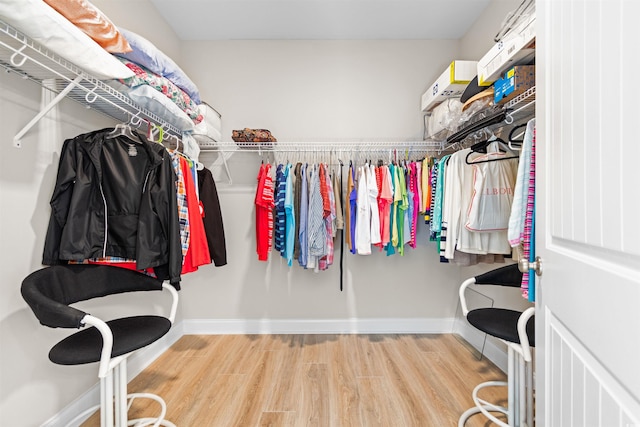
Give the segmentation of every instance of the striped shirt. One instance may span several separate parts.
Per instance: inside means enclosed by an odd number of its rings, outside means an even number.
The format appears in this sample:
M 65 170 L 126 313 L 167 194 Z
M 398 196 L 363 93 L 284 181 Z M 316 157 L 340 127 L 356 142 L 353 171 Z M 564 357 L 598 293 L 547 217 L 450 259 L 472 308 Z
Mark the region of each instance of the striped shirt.
M 273 181 L 270 175 L 271 165 L 267 163 L 262 165 L 258 177 L 258 186 L 255 199 L 256 209 L 256 243 L 258 259 L 262 261 L 268 260 L 268 255 L 273 244 L 274 215 L 273 217 L 274 200 Z
M 275 187 L 276 185 L 275 202 L 275 221 L 274 230 L 275 250 L 279 252 L 284 257 L 285 245 L 285 211 L 284 204 L 286 188 L 286 179 L 284 173 L 284 165 L 278 164 L 276 171 L 276 180 Z
M 190 243 L 190 228 L 187 201 L 187 195 L 184 177 L 180 163 L 180 156 L 175 150 L 167 150 L 170 156 L 173 168 L 176 175 L 176 190 L 179 222 L 183 263 Z
M 326 237 L 326 229 L 323 214 L 323 202 L 320 190 L 320 181 L 318 171 L 312 170 L 310 177 L 309 202 L 307 228 L 308 226 L 308 243 L 309 249 L 308 256 L 321 257 L 327 254 Z

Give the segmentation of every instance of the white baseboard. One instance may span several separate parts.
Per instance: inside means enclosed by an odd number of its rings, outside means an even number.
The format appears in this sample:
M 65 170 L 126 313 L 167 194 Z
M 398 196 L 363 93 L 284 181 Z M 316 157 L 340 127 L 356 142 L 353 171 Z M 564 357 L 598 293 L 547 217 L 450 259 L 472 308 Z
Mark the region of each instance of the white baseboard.
M 140 373 L 180 338 L 184 335 L 181 321 L 172 327 L 166 335 L 157 341 L 134 354 L 127 360 L 127 381 L 129 382 Z M 98 381 L 96 384 L 66 407 L 41 425 L 41 427 L 78 427 L 92 415 L 90 413 L 86 418 L 79 420 L 74 424 L 70 424 L 73 419 L 79 414 L 91 407 L 99 404 L 100 398 L 100 384 Z M 98 374 L 96 364 L 96 379 Z
M 443 319 L 419 318 L 394 319 L 335 319 L 331 320 L 305 319 L 198 319 L 184 320 L 175 324 L 166 336 L 130 357 L 127 363 L 128 382 L 134 378 L 184 335 L 241 334 L 391 334 L 398 333 L 433 334 L 456 333 L 480 351 L 482 344 L 482 336 L 473 328 L 460 319 L 447 318 Z M 58 427 L 67 426 L 72 419 L 87 408 L 99 404 L 99 383 L 96 383 L 92 388 L 51 418 L 42 424 L 41 427 Z M 506 373 L 507 361 L 506 350 L 501 348 L 494 342 L 487 340 L 483 354 Z M 78 427 L 85 420 L 81 420 L 78 424 L 68 427 Z
M 506 346 L 502 345 L 491 337 L 487 337 L 485 344 L 484 341 L 486 335 L 467 323 L 465 319 L 457 318 L 454 323 L 453 333 L 459 335 L 480 352 L 481 351 L 484 343 L 483 357 L 486 357 L 505 373 L 507 372 L 508 364 L 507 351 Z
M 311 319 L 192 319 L 183 321 L 184 335 L 233 334 L 365 334 L 398 333 L 451 333 L 453 326 L 453 318 L 438 319 L 422 318 L 388 319 L 381 318 L 377 319 L 333 319 L 329 320 Z

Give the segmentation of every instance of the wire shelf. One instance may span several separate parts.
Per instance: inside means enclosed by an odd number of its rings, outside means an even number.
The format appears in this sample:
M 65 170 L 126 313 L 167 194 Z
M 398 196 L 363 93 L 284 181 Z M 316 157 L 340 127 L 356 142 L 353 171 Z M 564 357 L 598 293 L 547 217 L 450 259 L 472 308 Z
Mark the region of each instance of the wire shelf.
M 130 98 L 105 82 L 88 74 L 70 62 L 46 49 L 6 23 L 0 20 L 0 65 L 8 72 L 12 72 L 31 80 L 56 93 L 61 94 L 89 108 L 121 122 L 128 122 L 144 131 L 151 124 L 162 126 L 165 131 L 177 137 L 181 137 L 181 131 L 158 116 L 134 103 Z M 34 124 L 32 120 L 14 139 L 14 145 L 19 146 L 19 138 Z

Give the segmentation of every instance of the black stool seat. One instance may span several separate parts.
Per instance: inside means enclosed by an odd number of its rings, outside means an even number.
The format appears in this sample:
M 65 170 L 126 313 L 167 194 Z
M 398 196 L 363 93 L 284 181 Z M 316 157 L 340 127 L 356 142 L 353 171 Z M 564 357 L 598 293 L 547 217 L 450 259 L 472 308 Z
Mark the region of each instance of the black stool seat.
M 481 331 L 493 336 L 509 342 L 520 344 L 520 341 L 517 329 L 518 320 L 522 312 L 501 308 L 482 308 L 469 311 L 467 318 L 470 324 Z M 527 323 L 526 329 L 529 340 L 529 345 L 535 348 L 535 316 L 532 316 Z
M 171 326 L 170 320 L 164 317 L 151 315 L 143 315 L 116 319 L 106 322 L 113 334 L 113 346 L 111 358 L 123 355 L 144 347 L 154 342 L 166 334 Z M 74 334 L 57 343 L 49 352 L 49 359 L 54 363 L 62 365 L 77 365 L 101 361 L 102 337 L 99 331 L 94 327 L 90 327 Z

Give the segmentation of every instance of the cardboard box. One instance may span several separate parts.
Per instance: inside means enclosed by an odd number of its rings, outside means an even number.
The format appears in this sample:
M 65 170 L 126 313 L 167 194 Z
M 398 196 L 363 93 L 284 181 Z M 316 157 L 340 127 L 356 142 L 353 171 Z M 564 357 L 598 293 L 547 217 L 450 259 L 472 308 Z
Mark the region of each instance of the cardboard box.
M 455 60 L 448 67 L 422 96 L 421 106 L 423 111 L 428 111 L 446 99 L 454 97 L 460 97 L 471 80 L 476 76 L 477 70 L 477 61 L 471 61 Z
M 521 24 L 502 40 L 494 45 L 478 62 L 477 68 L 478 82 L 479 86 L 489 86 L 501 77 L 502 73 L 507 69 L 516 65 L 530 63 L 535 56 L 535 13 Z
M 501 79 L 497 80 L 494 84 L 494 104 L 504 104 L 535 85 L 535 66 L 531 65 L 527 65 L 525 66 L 516 66 L 508 70 Z

